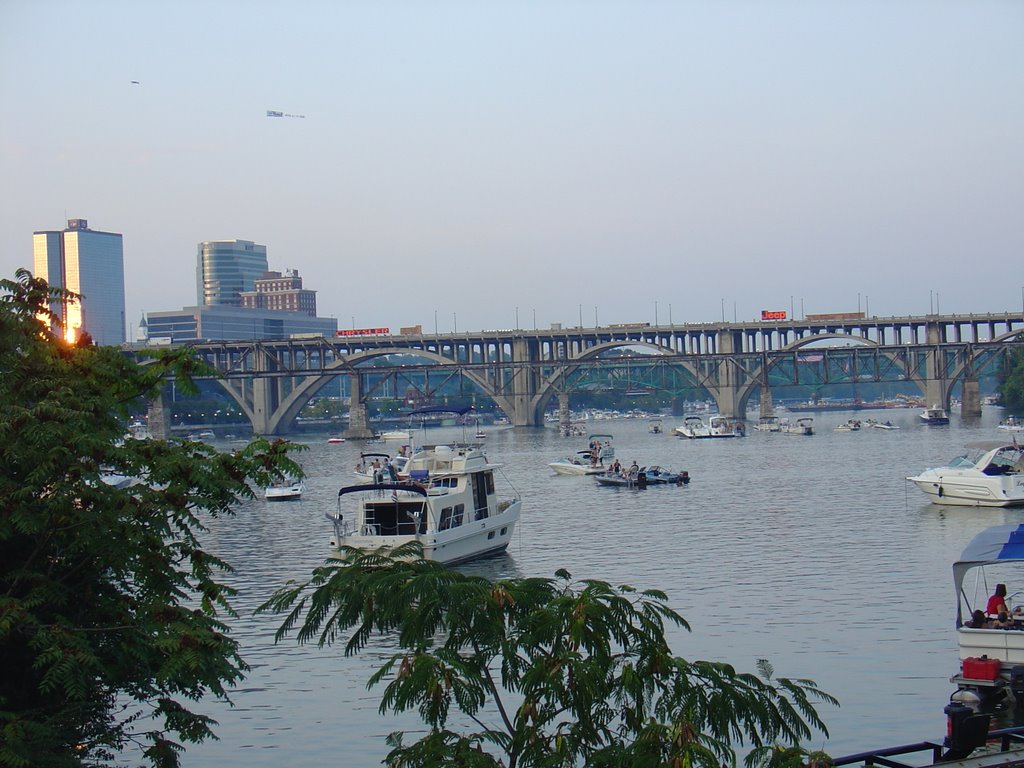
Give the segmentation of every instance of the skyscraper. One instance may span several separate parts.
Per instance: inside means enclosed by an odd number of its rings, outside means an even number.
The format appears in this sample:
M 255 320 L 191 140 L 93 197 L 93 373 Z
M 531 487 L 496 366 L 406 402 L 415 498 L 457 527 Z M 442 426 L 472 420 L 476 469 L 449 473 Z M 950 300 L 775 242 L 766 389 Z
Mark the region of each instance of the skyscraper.
M 253 291 L 257 280 L 268 270 L 266 246 L 245 240 L 222 240 L 218 241 L 203 241 L 198 245 L 196 274 L 197 282 L 197 302 L 198 306 L 211 305 L 221 305 L 242 306 L 242 292 Z
M 60 287 L 78 294 L 80 299 L 51 307 L 63 320 L 62 334 L 69 341 L 76 341 L 82 332 L 87 332 L 98 345 L 122 345 L 125 341 L 125 297 L 122 234 L 90 230 L 86 219 L 70 219 L 63 231 L 41 231 L 33 233 L 34 276 L 45 279 L 53 287 Z

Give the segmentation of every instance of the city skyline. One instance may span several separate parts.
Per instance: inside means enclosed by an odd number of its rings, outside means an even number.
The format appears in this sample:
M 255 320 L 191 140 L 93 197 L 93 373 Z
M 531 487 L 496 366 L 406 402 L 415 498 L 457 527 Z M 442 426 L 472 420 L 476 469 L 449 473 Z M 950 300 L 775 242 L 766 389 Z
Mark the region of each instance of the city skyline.
M 241 15 L 232 3 L 185 3 L 167 10 L 100 0 L 87 8 L 46 0 L 0 8 L 0 274 L 32 266 L 31 233 L 78 215 L 123 234 L 128 325 L 143 315 L 193 303 L 195 244 L 212 239 L 245 239 L 267 245 L 273 264 L 300 269 L 321 310 L 344 327 L 421 326 L 440 330 L 638 322 L 749 320 L 765 309 L 807 313 L 864 310 L 877 315 L 1017 310 L 1024 300 L 1024 281 L 1013 267 L 1024 250 L 1024 47 L 1024 4 L 1007 2 L 723 3 L 458 3 L 272 7 Z M 48 29 L 46 56 L 28 29 Z M 246 45 L 223 45 L 225 32 Z

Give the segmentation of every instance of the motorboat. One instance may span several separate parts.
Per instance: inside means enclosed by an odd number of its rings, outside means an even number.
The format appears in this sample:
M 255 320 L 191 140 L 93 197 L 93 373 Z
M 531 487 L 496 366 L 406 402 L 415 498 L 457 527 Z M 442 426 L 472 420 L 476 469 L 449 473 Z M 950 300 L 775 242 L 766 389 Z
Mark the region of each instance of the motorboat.
M 611 471 L 595 475 L 595 479 L 599 485 L 635 488 L 644 488 L 656 485 L 687 485 L 691 481 L 688 472 L 677 473 L 657 465 L 646 467 L 641 467 L 619 472 Z
M 264 495 L 265 499 L 269 501 L 279 501 L 300 499 L 305 489 L 304 483 L 300 480 L 292 478 L 285 478 L 282 482 L 274 484 L 265 488 Z
M 710 416 L 706 424 L 700 416 L 692 415 L 684 418 L 683 424 L 674 431 L 680 436 L 690 439 L 715 438 L 728 438 L 742 436 L 742 429 L 726 417 L 719 415 Z
M 884 422 L 876 422 L 870 425 L 872 428 L 886 430 L 897 430 L 901 428 L 888 420 Z
M 943 505 L 1001 507 L 1024 505 L 1024 452 L 1018 444 L 998 441 L 987 441 L 968 444 L 966 453 L 960 455 L 947 466 L 927 469 L 916 476 L 907 478 L 929 497 L 932 502 Z
M 1024 431 L 1024 422 L 1011 415 L 997 426 L 998 429 L 1011 432 L 1019 432 Z
M 574 455 L 548 464 L 556 473 L 564 475 L 586 475 L 603 473 L 607 469 L 605 465 L 594 459 L 590 450 L 581 450 Z
M 329 444 L 339 444 L 345 442 L 345 438 L 337 436 L 333 436 L 328 438 L 326 442 Z
M 754 427 L 755 431 L 768 432 L 782 432 L 782 424 L 777 416 L 771 415 L 766 416 L 761 416 L 758 422 Z
M 400 429 L 396 430 L 388 430 L 380 432 L 378 436 L 381 439 L 387 441 L 410 441 L 412 438 L 412 432 L 408 429 Z
M 926 425 L 945 425 L 949 424 L 949 416 L 945 409 L 937 406 L 933 406 L 922 411 L 919 416 L 922 423 Z
M 367 552 L 394 548 L 414 541 L 422 544 L 423 558 L 451 565 L 502 552 L 508 547 L 521 510 L 521 496 L 509 485 L 509 494 L 500 498 L 496 489 L 496 475 L 501 476 L 500 465 L 490 463 L 479 445 L 436 445 L 418 449 L 407 463 L 409 477 L 407 481 L 374 483 L 343 487 L 338 491 L 338 511 L 326 515 L 335 528 L 330 543 L 332 557 L 344 557 L 349 549 Z M 354 502 L 343 511 L 344 502 Z
M 813 417 L 798 417 L 796 420 L 791 422 L 787 420 L 781 423 L 781 431 L 785 434 L 804 436 L 809 436 L 814 434 Z
M 649 423 L 648 429 L 649 433 L 654 434 L 662 434 L 664 430 L 663 427 L 663 423 L 661 419 L 652 419 Z
M 851 419 L 846 422 L 838 425 L 834 429 L 835 432 L 845 432 L 860 431 L 862 425 L 860 421 L 855 419 Z
M 974 626 L 975 611 L 987 611 L 987 599 L 993 588 L 991 581 L 1009 581 L 1011 576 L 1019 581 L 1024 560 L 1024 523 L 1015 523 L 988 528 L 977 534 L 964 549 L 953 567 L 954 588 L 957 597 L 956 628 L 961 670 L 951 678 L 959 689 L 951 698 L 962 703 L 979 703 L 1002 697 L 1009 687 L 1016 696 L 1018 704 L 1022 703 L 1023 686 L 1013 684 L 1014 678 L 1021 681 L 1024 668 L 1024 612 L 1021 608 L 1022 593 L 1014 592 L 1006 596 L 1008 611 L 1006 622 L 989 623 L 987 614 L 981 626 Z
M 404 452 L 394 456 L 388 453 L 378 452 L 360 452 L 360 460 L 353 472 L 357 483 L 366 483 L 396 481 L 404 479 L 408 476 L 406 470 L 409 457 Z

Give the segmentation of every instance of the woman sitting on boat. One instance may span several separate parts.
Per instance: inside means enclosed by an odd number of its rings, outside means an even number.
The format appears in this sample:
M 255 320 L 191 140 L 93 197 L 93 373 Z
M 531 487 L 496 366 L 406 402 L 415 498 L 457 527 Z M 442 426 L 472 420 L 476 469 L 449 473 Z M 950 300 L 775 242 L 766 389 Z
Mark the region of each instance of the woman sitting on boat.
M 1007 589 L 1005 584 L 1001 583 L 996 585 L 994 594 L 988 600 L 985 613 L 991 617 L 997 617 L 1001 613 L 1009 613 L 1009 608 L 1005 600 Z

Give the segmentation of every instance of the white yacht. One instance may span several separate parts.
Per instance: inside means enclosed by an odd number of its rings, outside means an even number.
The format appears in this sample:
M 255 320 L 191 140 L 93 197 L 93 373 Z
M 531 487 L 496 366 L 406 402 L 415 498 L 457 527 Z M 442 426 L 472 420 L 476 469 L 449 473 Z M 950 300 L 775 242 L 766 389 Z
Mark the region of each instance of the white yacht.
M 916 476 L 907 478 L 929 497 L 933 503 L 958 506 L 1004 507 L 1024 504 L 1024 454 L 1019 444 L 994 441 L 967 444 L 967 452 L 957 457 L 948 466 L 928 469 Z
M 706 424 L 700 416 L 692 415 L 684 418 L 683 424 L 675 429 L 677 435 L 691 439 L 716 438 L 728 438 L 742 436 L 742 432 L 729 418 L 719 415 L 712 415 Z
M 481 448 L 475 445 L 440 445 L 417 450 L 406 465 L 409 480 L 347 486 L 338 491 L 338 511 L 325 515 L 334 524 L 334 535 L 330 541 L 333 556 L 344 556 L 346 547 L 368 552 L 380 549 L 391 549 L 416 540 L 423 546 L 423 558 L 450 565 L 501 552 L 507 548 L 520 515 L 522 497 L 509 485 L 509 495 L 499 499 L 495 481 L 500 465 L 489 463 Z M 342 503 L 354 502 L 343 510 Z
M 945 425 L 949 424 L 949 417 L 947 412 L 942 408 L 938 406 L 933 406 L 922 411 L 919 416 L 922 423 L 926 425 Z

